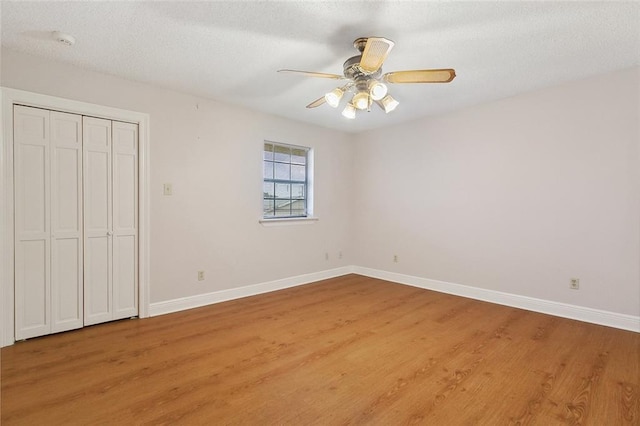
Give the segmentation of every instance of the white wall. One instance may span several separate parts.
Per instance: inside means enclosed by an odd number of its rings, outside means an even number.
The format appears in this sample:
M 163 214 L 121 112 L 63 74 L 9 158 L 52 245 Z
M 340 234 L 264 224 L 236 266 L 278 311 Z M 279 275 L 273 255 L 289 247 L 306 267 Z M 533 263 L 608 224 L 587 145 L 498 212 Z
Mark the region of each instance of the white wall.
M 348 183 L 352 181 L 352 146 L 349 135 L 216 102 L 21 54 L 3 49 L 1 81 L 2 86 L 141 112 L 150 113 L 151 214 L 150 223 L 151 303 L 259 283 L 344 266 L 351 263 L 350 189 Z M 262 206 L 262 144 L 264 139 L 313 147 L 315 154 L 315 214 L 320 220 L 312 225 L 264 227 L 258 223 Z M 173 196 L 162 196 L 163 183 L 173 183 Z M 206 281 L 197 282 L 197 270 L 206 270 Z M 330 252 L 329 262 L 325 260 L 325 250 Z M 336 256 L 342 249 L 343 259 Z
M 354 206 L 356 211 L 354 248 L 356 265 L 636 316 L 640 314 L 640 69 L 632 69 L 547 89 L 442 116 L 360 134 L 356 137 Z M 569 279 L 580 278 L 580 291 L 569 290 Z M 393 264 L 392 255 L 397 253 L 399 262 Z
M 274 280 L 350 264 L 636 316 L 640 314 L 640 142 L 639 69 L 621 71 L 445 115 L 353 136 L 208 100 L 3 50 L 1 82 L 4 86 L 151 114 L 151 302 L 158 302 Z M 261 207 L 261 149 L 263 139 L 312 146 L 316 153 L 316 214 L 321 220 L 314 225 L 265 227 L 258 224 Z M 174 196 L 162 196 L 162 183 L 173 183 Z M 581 290 L 568 290 L 570 277 L 580 277 Z M 196 270 L 205 269 L 208 279 L 198 283 Z M 330 251 L 330 261 L 324 261 L 324 251 Z M 392 263 L 393 254 L 399 255 L 399 263 Z M 337 259 L 338 250 L 345 252 L 342 260 Z

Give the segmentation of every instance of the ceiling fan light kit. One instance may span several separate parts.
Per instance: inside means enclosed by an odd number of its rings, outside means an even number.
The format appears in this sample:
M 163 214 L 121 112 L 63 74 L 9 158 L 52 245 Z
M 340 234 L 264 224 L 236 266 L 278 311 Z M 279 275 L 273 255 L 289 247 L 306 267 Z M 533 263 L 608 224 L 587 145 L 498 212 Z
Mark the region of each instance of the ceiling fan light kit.
M 344 90 L 340 88 L 336 88 L 326 94 L 325 95 L 325 101 L 332 107 L 336 109 L 344 93 Z
M 399 104 L 400 103 L 391 96 L 392 95 L 386 95 L 380 102 L 381 105 L 385 112 L 388 113 L 394 110 Z
M 383 83 L 379 82 L 375 80 L 369 80 L 369 94 L 372 100 L 376 101 L 380 100 L 386 96 L 388 91 L 387 86 Z
M 367 92 L 361 91 L 354 95 L 351 102 L 355 107 L 356 108 L 360 110 L 366 110 L 369 106 L 369 95 Z
M 355 119 L 356 115 L 356 109 L 354 105 L 350 102 L 351 103 L 347 103 L 342 113 L 343 116 L 348 119 Z
M 325 103 L 334 108 L 338 107 L 345 92 L 349 91 L 354 93 L 342 112 L 343 116 L 349 119 L 354 119 L 356 115 L 356 110 L 371 110 L 371 106 L 374 102 L 387 113 L 394 111 L 400 103 L 390 95 L 386 83 L 393 84 L 420 83 L 450 83 L 456 76 L 454 69 L 435 69 L 398 71 L 382 74 L 382 65 L 395 44 L 394 42 L 382 37 L 362 37 L 355 40 L 353 45 L 361 53 L 348 59 L 343 63 L 343 75 L 285 69 L 278 70 L 278 72 L 295 73 L 318 78 L 325 78 L 339 80 L 348 80 L 346 85 L 334 89 L 323 96 L 307 105 L 306 108 L 315 108 Z

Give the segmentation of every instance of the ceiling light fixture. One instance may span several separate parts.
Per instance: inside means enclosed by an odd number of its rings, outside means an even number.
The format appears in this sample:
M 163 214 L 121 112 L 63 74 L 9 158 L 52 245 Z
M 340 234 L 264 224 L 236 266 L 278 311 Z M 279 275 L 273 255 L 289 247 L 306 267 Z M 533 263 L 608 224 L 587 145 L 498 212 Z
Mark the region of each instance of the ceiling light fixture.
M 399 104 L 400 103 L 396 100 L 390 95 L 386 95 L 385 97 L 381 99 L 380 103 L 381 103 L 386 113 L 388 113 L 394 110 Z
M 347 85 L 334 89 L 306 107 L 314 107 L 325 102 L 334 108 L 337 108 L 345 92 L 355 92 L 351 100 L 346 105 L 342 112 L 343 116 L 349 119 L 355 119 L 358 110 L 371 112 L 372 103 L 376 104 L 387 113 L 392 111 L 400 104 L 388 92 L 387 86 L 383 83 L 373 78 L 369 78 L 368 80 L 360 81 L 356 84 Z
M 351 119 L 355 119 L 356 113 L 356 109 L 352 103 L 348 103 L 342 112 L 342 115 L 346 118 Z
M 378 101 L 384 98 L 387 94 L 388 90 L 386 85 L 376 80 L 372 79 L 369 83 L 369 94 L 374 101 Z
M 344 93 L 344 90 L 340 88 L 336 88 L 326 94 L 325 95 L 325 101 L 332 107 L 336 109 Z
M 364 91 L 360 91 L 353 96 L 352 103 L 355 107 L 356 108 L 362 110 L 366 110 L 369 106 L 369 95 L 368 93 Z

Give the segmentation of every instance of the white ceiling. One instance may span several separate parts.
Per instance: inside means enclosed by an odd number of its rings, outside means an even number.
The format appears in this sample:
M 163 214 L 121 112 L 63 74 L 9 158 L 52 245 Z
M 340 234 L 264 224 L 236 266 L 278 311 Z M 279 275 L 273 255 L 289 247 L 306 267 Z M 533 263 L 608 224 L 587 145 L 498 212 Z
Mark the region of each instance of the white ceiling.
M 501 2 L 297 1 L 115 2 L 111 1 L 55 2 L 1 1 L 2 47 L 65 62 L 89 69 L 158 85 L 326 127 L 356 132 L 440 113 L 618 69 L 640 65 L 640 2 Z M 379 110 L 360 112 L 355 120 L 347 120 L 327 105 L 308 110 L 304 106 L 338 85 L 336 81 L 276 73 L 277 69 L 286 68 L 342 74 L 342 62 L 357 53 L 351 42 L 360 36 L 383 36 L 397 42 L 384 66 L 384 72 L 407 69 L 455 68 L 458 77 L 450 84 L 391 85 L 390 92 L 401 104 L 389 115 Z M 78 40 L 72 48 L 53 41 L 51 34 L 54 29 L 70 33 Z

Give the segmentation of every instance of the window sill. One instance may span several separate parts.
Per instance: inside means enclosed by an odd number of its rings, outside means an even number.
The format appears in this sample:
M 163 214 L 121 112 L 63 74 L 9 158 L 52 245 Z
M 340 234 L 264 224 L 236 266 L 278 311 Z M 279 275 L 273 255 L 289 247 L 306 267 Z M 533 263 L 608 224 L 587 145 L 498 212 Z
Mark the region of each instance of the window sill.
M 287 218 L 259 219 L 259 223 L 265 226 L 276 226 L 299 225 L 309 225 L 313 224 L 319 220 L 317 217 L 296 217 L 294 218 Z

